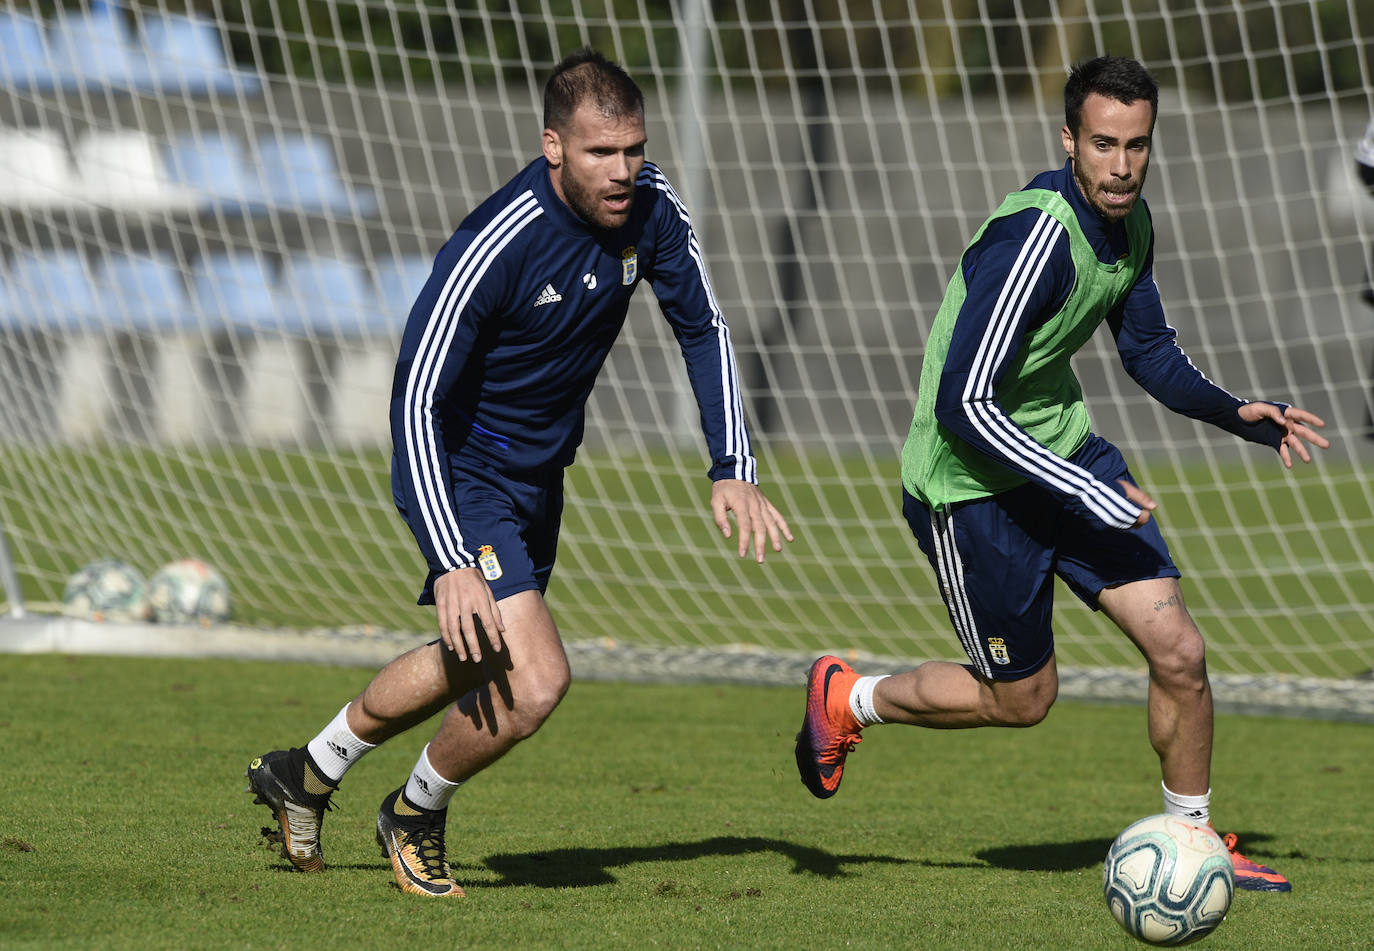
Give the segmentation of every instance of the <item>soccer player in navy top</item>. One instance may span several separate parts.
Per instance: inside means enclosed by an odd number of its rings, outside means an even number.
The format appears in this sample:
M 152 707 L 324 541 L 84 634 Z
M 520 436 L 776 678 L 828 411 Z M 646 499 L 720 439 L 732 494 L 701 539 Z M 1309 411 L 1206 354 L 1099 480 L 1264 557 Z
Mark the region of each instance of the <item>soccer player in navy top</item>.
M 784 519 L 758 488 L 730 337 L 713 293 L 687 210 L 661 171 L 647 160 L 643 94 L 621 68 L 592 50 L 581 50 L 559 64 L 545 88 L 542 154 L 468 216 L 437 255 L 433 272 L 411 310 L 396 366 L 391 407 L 393 496 L 429 567 L 419 602 L 436 604 L 439 639 L 394 660 L 306 746 L 266 754 L 249 765 L 250 785 L 280 821 L 286 858 L 303 871 L 323 870 L 319 830 L 333 791 L 348 768 L 374 746 L 447 708 L 437 733 L 421 753 L 410 779 L 383 800 L 376 836 L 402 890 L 424 896 L 462 896 L 445 858 L 446 804 L 460 785 L 540 727 L 567 691 L 571 675 L 559 633 L 543 598 L 554 563 L 563 499 L 563 475 L 583 437 L 585 403 L 641 281 L 650 283 L 684 356 L 710 455 L 711 507 L 718 530 L 758 562 L 793 538 Z
M 1162 765 L 1164 810 L 1209 825 L 1212 706 L 1201 635 L 1184 605 L 1178 573 L 1151 512 L 1156 504 L 1134 481 L 1117 449 L 1093 432 L 1069 360 L 1103 322 L 1110 326 L 1125 369 L 1148 393 L 1172 409 L 1278 451 L 1285 467 L 1327 441 L 1308 427 L 1324 425 L 1314 414 L 1283 404 L 1238 400 L 1200 373 L 1178 347 L 1153 279 L 1153 228 L 1141 194 L 1150 158 L 1158 95 L 1154 78 L 1134 60 L 1103 56 L 1074 68 L 1065 87 L 1064 167 L 1038 175 L 1026 188 L 1007 197 L 965 250 L 931 329 L 910 434 L 902 454 L 904 515 L 932 567 L 969 664 L 933 661 L 894 677 L 860 676 L 839 658 L 823 656 L 812 667 L 796 758 L 803 782 L 820 799 L 837 792 L 846 756 L 866 726 L 891 721 L 937 728 L 1034 725 L 1045 716 L 1058 691 L 1050 615 L 1056 573 L 1089 607 L 1102 610 L 1139 647 L 1149 666 L 1148 733 Z M 1241 855 L 1227 836 L 1239 888 L 1288 891 L 1284 876 Z

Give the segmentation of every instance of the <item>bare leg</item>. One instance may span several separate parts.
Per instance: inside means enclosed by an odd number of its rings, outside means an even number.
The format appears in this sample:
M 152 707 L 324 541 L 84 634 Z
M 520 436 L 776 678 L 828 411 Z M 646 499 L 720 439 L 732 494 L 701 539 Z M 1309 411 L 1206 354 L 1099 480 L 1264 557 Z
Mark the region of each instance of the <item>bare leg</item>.
M 1020 680 L 1003 682 L 984 679 L 967 666 L 934 660 L 906 673 L 892 676 L 879 682 L 874 694 L 876 712 L 886 721 L 943 729 L 952 729 L 991 726 L 1030 726 L 1042 720 L 1057 696 L 1057 668 L 1053 656 L 1047 664 L 1030 676 Z
M 383 668 L 348 709 L 349 728 L 369 744 L 381 742 L 421 722 L 452 704 L 428 748 L 429 761 L 440 775 L 453 782 L 466 780 L 539 729 L 569 688 L 570 672 L 558 631 L 540 593 L 528 590 L 501 600 L 500 608 L 506 627 L 504 652 L 486 654 L 481 663 L 459 662 L 442 643 L 426 645 L 406 653 Z
M 1126 584 L 1100 592 L 1099 601 L 1104 612 L 1128 635 L 1144 656 L 1149 667 L 1148 724 L 1150 741 L 1160 759 L 1163 781 L 1170 790 L 1181 795 L 1203 795 L 1209 790 L 1213 727 L 1212 696 L 1206 670 L 1204 641 L 1184 604 L 1181 589 L 1176 579 L 1156 579 Z

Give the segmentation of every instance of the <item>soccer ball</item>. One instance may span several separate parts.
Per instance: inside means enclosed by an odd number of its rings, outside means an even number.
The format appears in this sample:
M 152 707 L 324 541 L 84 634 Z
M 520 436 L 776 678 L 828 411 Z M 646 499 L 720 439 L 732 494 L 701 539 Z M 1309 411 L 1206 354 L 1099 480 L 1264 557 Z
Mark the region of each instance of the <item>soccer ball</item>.
M 1234 875 L 1230 855 L 1216 832 L 1178 816 L 1160 814 L 1140 819 L 1123 830 L 1109 848 L 1104 865 L 1104 894 L 1111 913 L 1126 931 L 1145 943 L 1174 946 L 1198 940 L 1213 931 L 1224 919 L 1234 894 Z
M 146 584 L 143 576 L 131 566 L 116 559 L 102 559 L 86 565 L 68 579 L 62 598 L 63 612 L 70 615 L 100 621 L 140 620 L 146 617 L 147 607 L 145 596 Z
M 207 625 L 227 620 L 230 614 L 230 600 L 228 586 L 223 576 L 204 562 L 194 559 L 182 559 L 165 564 L 151 579 L 148 586 L 148 602 L 152 620 L 160 623 L 179 624 L 196 623 Z

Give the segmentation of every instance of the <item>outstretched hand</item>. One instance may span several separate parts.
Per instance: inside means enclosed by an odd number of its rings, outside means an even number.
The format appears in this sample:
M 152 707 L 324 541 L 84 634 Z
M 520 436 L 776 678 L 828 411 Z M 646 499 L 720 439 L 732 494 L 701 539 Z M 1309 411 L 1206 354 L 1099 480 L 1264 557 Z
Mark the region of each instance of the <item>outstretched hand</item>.
M 1305 443 L 1324 449 L 1329 447 L 1329 441 L 1309 427 L 1324 428 L 1324 420 L 1309 412 L 1290 405 L 1285 411 L 1271 403 L 1256 401 L 1243 404 L 1237 412 L 1244 421 L 1251 423 L 1267 418 L 1286 430 L 1278 450 L 1284 466 L 1292 469 L 1294 451 L 1304 463 L 1311 463 L 1311 457 Z
M 725 538 L 730 539 L 733 533 L 729 513 L 733 512 L 738 528 L 738 556 L 744 558 L 749 550 L 751 539 L 756 562 L 761 563 L 765 560 L 765 537 L 775 552 L 781 552 L 783 537 L 790 543 L 793 538 L 786 521 L 756 485 L 742 480 L 724 479 L 713 482 L 711 504 L 715 523 Z

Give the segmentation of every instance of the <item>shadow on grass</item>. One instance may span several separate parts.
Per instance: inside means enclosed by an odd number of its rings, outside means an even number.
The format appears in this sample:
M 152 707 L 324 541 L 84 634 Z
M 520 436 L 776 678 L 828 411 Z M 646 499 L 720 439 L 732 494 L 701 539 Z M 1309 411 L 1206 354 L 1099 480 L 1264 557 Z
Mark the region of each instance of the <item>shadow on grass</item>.
M 454 863 L 454 869 L 487 870 L 498 876 L 494 881 L 481 882 L 458 874 L 466 888 L 529 886 L 543 888 L 589 887 L 616 883 L 611 870 L 640 863 L 691 861 L 699 858 L 774 853 L 790 859 L 793 874 L 810 874 L 825 878 L 840 878 L 849 874 L 845 866 L 875 864 L 975 869 L 992 867 L 1012 871 L 1035 872 L 1068 872 L 1100 867 L 1112 840 L 1099 838 L 1074 841 L 997 846 L 973 853 L 977 861 L 959 862 L 867 854 L 838 854 L 781 840 L 758 837 L 721 836 L 694 842 L 606 848 L 573 848 L 497 854 L 475 863 Z M 386 859 L 374 863 L 330 864 L 331 868 L 358 870 L 390 869 Z M 1248 842 L 1258 845 L 1273 838 L 1265 833 L 1241 833 L 1241 846 Z M 295 872 L 284 860 L 276 871 Z M 1282 857 L 1303 858 L 1302 852 L 1291 852 Z M 1261 847 L 1254 854 L 1267 855 Z
M 974 855 L 989 865 L 1015 871 L 1069 872 L 1101 866 L 1112 843 L 1112 839 L 1090 839 L 1071 842 L 1054 842 L 1034 844 L 1001 846 L 981 850 Z M 1274 855 L 1261 844 L 1273 839 L 1270 835 L 1257 832 L 1239 832 L 1238 837 L 1240 850 L 1261 857 Z M 1281 858 L 1304 858 L 1302 852 L 1289 852 Z
M 1000 846 L 981 850 L 974 854 L 985 863 L 998 868 L 1015 871 L 1066 872 L 1080 870 L 1102 865 L 1108 849 L 1112 843 L 1112 839 L 1089 839 L 1070 842 L 1052 842 L 1033 844 Z
M 722 836 L 696 842 L 597 849 L 573 848 L 513 854 L 498 854 L 486 858 L 482 864 L 500 877 L 497 881 L 482 884 L 465 882 L 465 887 L 493 887 L 526 886 L 553 888 L 598 886 L 616 882 L 611 869 L 647 862 L 689 861 L 708 856 L 734 856 L 770 852 L 785 856 L 792 862 L 794 874 L 813 874 L 827 879 L 846 876 L 845 866 L 868 863 L 908 864 L 911 860 L 888 856 L 852 854 L 838 855 L 819 849 L 769 838 Z

